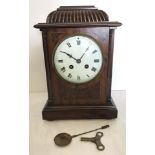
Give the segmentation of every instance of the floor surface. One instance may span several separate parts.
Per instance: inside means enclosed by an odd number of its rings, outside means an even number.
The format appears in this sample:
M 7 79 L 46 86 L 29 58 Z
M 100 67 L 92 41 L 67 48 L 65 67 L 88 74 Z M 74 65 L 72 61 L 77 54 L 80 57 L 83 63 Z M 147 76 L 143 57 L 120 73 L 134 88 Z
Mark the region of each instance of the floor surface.
M 126 107 L 125 91 L 112 91 L 112 96 L 115 103 L 118 109 L 118 118 L 110 120 L 99 119 L 95 120 L 66 120 L 52 121 L 48 121 L 42 120 L 42 110 L 47 99 L 47 93 L 30 93 L 30 150 L 30 155 L 87 155 L 125 155 L 125 141 L 126 115 L 125 111 Z M 105 133 L 101 140 L 105 147 L 105 151 L 98 151 L 95 144 L 91 142 L 81 142 L 79 137 L 74 138 L 69 146 L 63 147 L 59 147 L 55 145 L 53 140 L 55 136 L 59 133 L 64 132 L 70 133 L 72 135 L 98 128 L 106 124 L 110 124 L 110 128 L 103 130 L 99 130 Z M 82 136 L 85 137 L 94 137 L 97 132 L 93 132 Z

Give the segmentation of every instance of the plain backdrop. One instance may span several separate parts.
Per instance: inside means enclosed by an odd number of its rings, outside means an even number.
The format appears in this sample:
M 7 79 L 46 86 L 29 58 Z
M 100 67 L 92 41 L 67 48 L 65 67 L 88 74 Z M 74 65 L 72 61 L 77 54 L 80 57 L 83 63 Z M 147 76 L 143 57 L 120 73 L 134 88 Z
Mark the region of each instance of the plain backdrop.
M 45 0 L 47 1 L 39 0 L 31 0 L 30 3 L 30 21 L 29 25 L 30 35 L 29 34 L 30 39 L 29 62 L 30 84 L 30 90 L 31 92 L 42 91 L 47 91 L 46 82 L 46 78 L 44 60 L 42 44 L 42 37 L 41 32 L 33 27 L 36 24 L 40 22 L 45 22 L 46 20 L 47 15 L 51 12 L 55 10 L 60 6 L 71 5 L 94 5 L 98 8 L 105 11 L 108 14 L 111 21 L 119 21 L 123 23 L 123 26 L 116 29 L 115 38 L 114 56 L 113 71 L 113 76 L 112 89 L 117 90 L 122 90 L 126 89 L 125 80 L 125 71 L 126 53 L 130 51 L 127 51 L 126 48 L 129 44 L 127 40 L 127 38 L 129 31 L 126 31 L 129 20 L 126 20 L 126 15 L 127 11 L 125 7 L 120 7 L 120 5 L 119 1 L 123 4 L 125 2 L 118 0 L 117 1 L 113 0 L 103 0 L 105 1 L 97 0 L 80 0 L 76 1 L 72 0 Z

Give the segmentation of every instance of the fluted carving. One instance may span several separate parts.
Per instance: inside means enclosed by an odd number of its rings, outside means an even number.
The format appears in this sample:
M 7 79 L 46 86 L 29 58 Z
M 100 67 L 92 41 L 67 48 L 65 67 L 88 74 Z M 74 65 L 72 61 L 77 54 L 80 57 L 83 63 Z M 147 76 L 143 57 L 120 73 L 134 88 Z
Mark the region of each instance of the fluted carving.
M 93 6 L 88 6 L 82 7 L 75 6 L 71 7 L 61 7 L 57 9 L 57 10 L 50 13 L 47 18 L 46 22 L 49 23 L 94 23 L 92 22 L 96 23 L 98 22 L 109 21 L 108 16 L 104 11 L 100 10 L 99 10 Z

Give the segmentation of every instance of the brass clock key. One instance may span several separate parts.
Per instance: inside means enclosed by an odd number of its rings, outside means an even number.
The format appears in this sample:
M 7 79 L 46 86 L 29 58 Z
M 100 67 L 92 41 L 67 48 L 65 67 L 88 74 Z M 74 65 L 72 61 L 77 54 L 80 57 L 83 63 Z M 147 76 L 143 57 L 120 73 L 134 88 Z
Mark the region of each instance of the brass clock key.
M 96 131 L 101 129 L 105 129 L 111 126 L 107 125 L 104 125 L 106 126 L 103 126 L 99 128 L 86 132 L 74 135 L 71 135 L 67 133 L 61 133 L 55 136 L 54 141 L 56 145 L 61 146 L 66 146 L 71 143 L 72 139 L 73 138 L 74 138 L 81 135 Z
M 101 132 L 97 132 L 95 137 L 90 138 L 86 137 L 81 137 L 81 141 L 89 141 L 95 143 L 97 148 L 99 151 L 103 151 L 105 148 L 106 147 L 102 144 L 101 139 L 102 135 L 103 137 L 103 133 Z

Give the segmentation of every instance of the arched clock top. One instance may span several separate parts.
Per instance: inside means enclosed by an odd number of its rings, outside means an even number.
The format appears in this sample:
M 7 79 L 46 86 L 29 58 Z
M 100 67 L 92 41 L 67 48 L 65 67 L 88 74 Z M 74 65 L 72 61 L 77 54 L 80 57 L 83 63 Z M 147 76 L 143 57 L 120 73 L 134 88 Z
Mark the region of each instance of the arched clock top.
M 44 28 L 57 27 L 90 27 L 94 26 L 105 27 L 117 27 L 123 25 L 119 22 L 114 21 L 109 21 L 109 19 L 108 15 L 105 11 L 97 9 L 96 7 L 92 6 L 60 6 L 57 10 L 53 11 L 48 15 L 46 19 L 46 23 L 39 23 L 33 26 L 36 28 L 40 28 L 40 29 Z
M 54 11 L 49 14 L 46 21 L 48 23 L 80 23 L 87 23 L 94 22 L 92 23 L 99 22 L 108 21 L 109 19 L 107 13 L 101 10 L 99 10 L 93 6 L 83 6 L 85 7 L 75 6 L 69 7 L 65 6 L 61 6 L 61 7 L 56 10 L 58 11 Z

